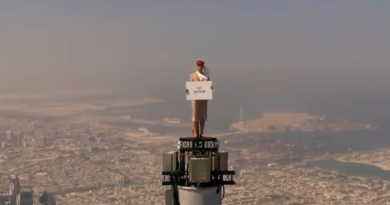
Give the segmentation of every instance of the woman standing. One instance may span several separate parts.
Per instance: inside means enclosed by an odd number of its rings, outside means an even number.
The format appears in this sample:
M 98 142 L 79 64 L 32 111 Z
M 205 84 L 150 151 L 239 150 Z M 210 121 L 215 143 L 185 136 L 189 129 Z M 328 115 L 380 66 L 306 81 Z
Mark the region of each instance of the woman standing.
M 208 100 L 194 100 L 190 103 L 192 103 L 192 133 L 194 137 L 205 137 L 204 132 L 205 123 L 207 119 Z M 205 66 L 205 62 L 201 60 L 197 60 L 196 63 L 196 72 L 195 72 L 190 75 L 189 82 L 206 81 L 210 81 L 209 72 L 208 68 L 206 67 Z M 187 95 L 188 94 L 189 90 L 186 90 Z M 211 86 L 211 89 L 213 89 L 213 86 Z

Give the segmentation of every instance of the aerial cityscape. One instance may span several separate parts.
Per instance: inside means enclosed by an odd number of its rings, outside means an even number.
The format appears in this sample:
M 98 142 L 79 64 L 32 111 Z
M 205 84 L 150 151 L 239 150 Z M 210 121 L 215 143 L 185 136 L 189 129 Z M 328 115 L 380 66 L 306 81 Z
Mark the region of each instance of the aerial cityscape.
M 390 0 L 310 1 L 306 0 L 208 1 L 167 1 L 155 0 L 141 1 L 119 0 L 68 1 L 38 0 L 3 0 L 0 7 L 0 205 L 390 205 Z
M 188 130 L 188 125 L 182 123 L 178 120 L 156 119 L 151 121 L 118 115 L 114 113 L 102 116 L 93 112 L 113 108 L 131 108 L 136 109 L 150 103 L 162 103 L 156 99 L 127 99 L 95 100 L 71 103 L 36 102 L 32 99 L 22 101 L 22 98 L 7 100 L 3 97 L 1 107 L 1 145 L 0 149 L 2 204 L 9 200 L 12 193 L 9 187 L 10 179 L 17 178 L 20 185 L 18 192 L 31 194 L 20 194 L 24 200 L 38 201 L 40 196 L 47 193 L 54 197 L 56 204 L 108 204 L 165 204 L 164 193 L 168 188 L 161 186 L 161 154 L 175 148 L 177 139 L 182 136 L 178 134 L 163 134 L 153 133 L 148 130 L 149 125 Z M 309 163 L 332 159 L 339 162 L 350 162 L 370 164 L 389 171 L 390 150 L 356 151 L 315 153 L 325 140 L 314 135 L 328 134 L 342 130 L 372 132 L 379 128 L 371 125 L 343 120 L 326 121 L 326 117 L 315 117 L 305 113 L 292 113 L 265 113 L 263 118 L 259 119 L 259 126 L 254 125 L 256 120 L 246 121 L 241 117 L 239 126 L 247 126 L 245 130 L 216 133 L 224 149 L 229 151 L 229 168 L 236 171 L 236 186 L 226 187 L 224 204 L 367 204 L 382 204 L 390 203 L 390 195 L 388 189 L 390 185 L 390 178 L 354 176 L 320 168 Z M 314 143 L 294 143 L 271 135 L 300 133 L 309 132 Z M 279 126 L 290 126 L 291 130 L 280 130 Z M 137 124 L 136 128 L 129 128 L 128 124 Z M 260 131 L 260 127 L 271 128 Z M 11 112 L 9 106 L 14 108 Z

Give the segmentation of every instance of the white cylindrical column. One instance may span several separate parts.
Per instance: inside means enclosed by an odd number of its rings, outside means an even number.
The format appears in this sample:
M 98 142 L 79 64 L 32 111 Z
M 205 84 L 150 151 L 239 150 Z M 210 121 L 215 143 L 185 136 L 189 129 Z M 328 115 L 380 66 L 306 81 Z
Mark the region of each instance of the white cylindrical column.
M 198 188 L 194 187 L 183 187 L 179 186 L 178 188 L 178 192 L 180 205 L 221 205 L 221 193 L 222 189 L 217 195 L 217 187 Z

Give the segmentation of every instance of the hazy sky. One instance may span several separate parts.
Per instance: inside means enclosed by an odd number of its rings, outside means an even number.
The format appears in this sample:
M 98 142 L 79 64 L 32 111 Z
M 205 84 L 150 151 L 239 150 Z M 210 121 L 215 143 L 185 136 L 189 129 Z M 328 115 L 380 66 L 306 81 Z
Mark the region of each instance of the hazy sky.
M 198 58 L 204 59 L 217 77 L 221 71 L 235 69 L 243 75 L 256 74 L 260 78 L 272 74 L 280 76 L 313 70 L 336 73 L 348 69 L 357 71 L 373 80 L 369 70 L 373 69 L 377 72 L 387 72 L 390 68 L 390 0 L 331 0 L 325 1 L 311 0 L 284 0 L 274 1 L 268 0 L 180 1 L 172 0 L 156 1 L 144 0 L 140 1 L 122 0 L 69 0 L 65 1 L 53 0 L 18 0 L 12 1 L 0 0 L 0 51 L 1 87 L 8 90 L 10 83 L 32 88 L 33 81 L 40 82 L 38 88 L 45 88 L 49 82 L 53 88 L 65 84 L 94 84 L 111 85 L 113 81 L 123 82 L 127 79 L 134 82 L 159 80 L 172 82 L 179 78 L 187 78 L 188 73 L 194 70 L 193 62 Z
M 238 105 L 245 105 L 247 110 L 275 109 L 308 109 L 339 114 L 343 111 L 359 115 L 363 118 L 381 118 L 390 120 L 390 113 L 382 114 L 390 102 L 390 15 L 390 0 L 311 0 L 275 0 L 209 1 L 204 0 L 188 1 L 166 0 L 162 1 L 98 0 L 13 0 L 0 0 L 0 91 L 4 92 L 93 87 L 107 87 L 125 91 L 130 95 L 147 93 L 168 99 L 176 100 L 173 106 L 189 106 L 181 94 L 189 74 L 194 71 L 194 61 L 199 58 L 204 59 L 211 70 L 212 78 L 216 88 L 214 105 L 224 105 L 222 112 L 227 109 L 238 109 Z M 189 108 L 185 107 L 182 112 L 187 112 Z

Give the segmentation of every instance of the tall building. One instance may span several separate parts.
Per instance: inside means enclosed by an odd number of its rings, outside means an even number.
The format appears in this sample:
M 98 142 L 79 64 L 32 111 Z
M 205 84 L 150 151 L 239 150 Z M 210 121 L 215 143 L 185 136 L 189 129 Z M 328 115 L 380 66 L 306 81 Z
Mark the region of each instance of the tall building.
M 6 140 L 6 136 L 5 132 L 0 132 L 0 141 L 2 141 Z M 1 204 L 0 203 L 0 205 L 1 205 Z
M 47 192 L 44 192 L 39 198 L 38 205 L 55 205 L 57 204 L 55 199 L 53 195 Z
M 11 141 L 12 139 L 12 135 L 14 134 L 10 131 L 7 131 L 5 132 L 6 140 Z
M 17 175 L 13 175 L 15 176 L 11 176 L 11 178 L 9 186 L 9 204 L 12 205 L 16 205 L 16 200 L 17 196 L 20 192 L 20 186 L 19 177 L 18 179 Z
M 19 179 L 17 175 L 11 175 L 11 177 L 8 189 L 9 189 L 7 194 L 3 193 L 0 192 L 0 205 L 34 205 L 33 198 L 33 193 L 32 189 L 23 189 L 21 188 Z M 52 204 L 55 205 L 55 204 L 56 203 Z
M 11 205 L 15 205 L 16 201 L 15 186 L 15 185 L 12 181 L 9 185 L 9 194 L 8 192 L 9 196 L 8 200 L 10 204 Z
M 11 184 L 13 184 L 13 194 L 16 194 L 20 192 L 20 183 L 19 179 L 17 175 L 13 175 L 12 177 L 11 175 Z
M 18 146 L 23 146 L 23 140 L 24 136 L 23 133 L 18 133 L 16 136 L 16 143 L 14 143 Z
M 48 196 L 47 192 L 45 192 L 39 197 L 38 204 L 39 205 L 47 205 L 48 203 Z
M 33 205 L 33 193 L 30 189 L 29 191 L 23 191 L 18 194 L 17 193 L 16 201 L 16 205 Z
M 0 192 L 0 205 L 5 205 L 8 200 L 9 200 L 9 194 L 8 193 Z

